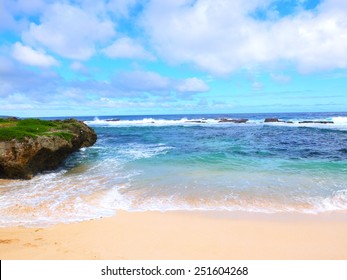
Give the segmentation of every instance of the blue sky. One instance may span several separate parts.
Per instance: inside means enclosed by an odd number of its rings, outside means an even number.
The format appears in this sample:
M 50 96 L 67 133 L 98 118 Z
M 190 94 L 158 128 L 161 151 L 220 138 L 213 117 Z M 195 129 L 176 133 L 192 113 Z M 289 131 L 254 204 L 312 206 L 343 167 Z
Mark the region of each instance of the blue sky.
M 63 1 L 43 0 L 0 0 L 0 115 L 14 115 L 24 117 L 89 115 L 94 116 L 110 115 L 214 113 L 287 112 L 316 111 L 347 111 L 347 0 L 252 0 L 145 0 L 67 0 Z

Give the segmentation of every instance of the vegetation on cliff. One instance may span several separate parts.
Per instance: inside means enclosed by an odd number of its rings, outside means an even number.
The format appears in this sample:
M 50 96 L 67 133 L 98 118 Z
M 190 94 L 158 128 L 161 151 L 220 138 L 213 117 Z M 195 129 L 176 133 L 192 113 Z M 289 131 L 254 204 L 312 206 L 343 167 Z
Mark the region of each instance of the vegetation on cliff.
M 79 122 L 70 119 L 62 121 L 51 121 L 36 119 L 25 119 L 21 120 L 14 118 L 10 118 L 4 119 L 3 117 L 0 121 L 0 141 L 6 141 L 14 139 L 18 140 L 22 140 L 26 138 L 26 137 L 35 139 L 39 136 L 58 136 L 63 138 L 67 140 L 71 140 L 73 136 L 71 129 L 73 127 L 78 127 L 80 126 Z

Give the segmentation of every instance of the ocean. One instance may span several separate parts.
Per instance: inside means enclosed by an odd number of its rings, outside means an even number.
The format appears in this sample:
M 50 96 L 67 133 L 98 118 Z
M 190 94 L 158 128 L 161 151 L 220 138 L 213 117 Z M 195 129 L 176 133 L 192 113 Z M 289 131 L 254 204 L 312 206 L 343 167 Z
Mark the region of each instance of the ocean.
M 347 210 L 347 113 L 333 113 L 223 114 L 143 116 L 95 116 L 78 118 L 96 130 L 99 139 L 94 146 L 82 149 L 69 157 L 59 170 L 38 175 L 31 180 L 0 181 L 0 226 L 44 226 L 60 223 L 67 223 L 111 216 L 118 210 L 134 211 L 209 210 L 258 212 L 265 213 L 294 212 L 315 214 L 323 212 Z M 223 119 L 250 119 L 245 123 L 219 122 Z M 284 122 L 264 123 L 265 118 L 278 118 Z M 313 123 L 299 123 L 305 121 L 313 121 Z M 314 123 L 321 120 L 328 123 Z

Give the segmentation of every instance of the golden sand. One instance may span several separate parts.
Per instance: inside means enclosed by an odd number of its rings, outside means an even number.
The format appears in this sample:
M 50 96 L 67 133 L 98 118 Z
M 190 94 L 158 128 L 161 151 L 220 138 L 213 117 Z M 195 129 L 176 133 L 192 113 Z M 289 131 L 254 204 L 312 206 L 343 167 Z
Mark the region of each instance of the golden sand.
M 317 215 L 275 215 L 271 214 L 263 215 L 240 215 L 221 212 L 147 212 L 133 213 L 118 211 L 114 217 L 71 224 L 61 224 L 46 228 L 31 228 L 13 227 L 0 229 L 0 259 L 147 259 L 183 260 L 192 259 L 302 259 L 347 259 L 347 219 L 346 214 L 337 215 L 333 214 Z

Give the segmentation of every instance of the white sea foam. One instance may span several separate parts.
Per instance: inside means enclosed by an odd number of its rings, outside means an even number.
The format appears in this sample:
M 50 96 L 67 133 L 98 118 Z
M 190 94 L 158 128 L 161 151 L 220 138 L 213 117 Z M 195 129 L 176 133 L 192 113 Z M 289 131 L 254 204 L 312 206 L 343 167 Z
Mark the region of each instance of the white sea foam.
M 334 117 L 330 119 L 334 122 L 334 124 L 347 125 L 347 117 L 343 117 L 339 116 L 341 117 Z
M 162 154 L 166 154 L 169 150 L 173 149 L 173 147 L 166 146 L 162 144 L 155 145 L 135 144 L 128 144 L 130 145 L 125 145 L 119 152 L 120 155 L 128 157 L 131 159 L 151 158 L 152 157 Z
M 96 165 L 86 171 L 79 172 L 79 166 L 68 171 L 64 170 L 47 174 L 39 175 L 28 181 L 14 181 L 3 184 L 1 189 L 0 204 L 0 226 L 45 226 L 58 223 L 67 223 L 103 217 L 112 215 L 116 209 L 109 203 L 102 202 L 109 199 L 115 200 L 115 196 L 109 193 L 116 193 L 117 188 L 130 180 L 117 175 L 117 166 L 112 165 L 112 176 L 103 176 L 101 171 L 108 167 L 106 170 L 110 170 L 109 162 L 104 161 L 102 166 Z
M 249 173 L 236 172 L 232 174 L 220 173 L 214 174 L 207 170 L 195 169 L 186 170 L 184 166 L 170 166 L 168 172 L 158 167 L 141 172 L 135 168 L 128 169 L 123 166 L 133 159 L 151 158 L 168 152 L 174 148 L 161 144 L 151 145 L 140 144 L 130 145 L 124 145 L 124 150 L 118 152 L 118 157 L 111 156 L 90 165 L 79 165 L 70 169 L 36 176 L 30 181 L 14 181 L 1 184 L 0 191 L 0 226 L 26 226 L 31 227 L 44 226 L 60 223 L 68 223 L 110 216 L 118 210 L 135 211 L 145 211 L 149 210 L 164 211 L 180 210 L 221 211 L 242 211 L 268 213 L 285 212 L 319 213 L 329 211 L 347 211 L 347 190 L 344 178 L 326 177 L 312 178 L 306 175 L 277 173 L 271 176 L 267 173 L 255 173 L 250 177 L 244 177 Z M 339 189 L 329 195 L 321 195 L 332 189 Z M 213 184 L 217 177 L 221 188 Z
M 152 145 L 136 144 L 129 144 L 116 153 L 92 164 L 81 164 L 66 170 L 39 175 L 28 181 L 19 180 L 6 182 L 0 186 L 0 227 L 13 226 L 45 226 L 58 223 L 68 223 L 109 216 L 113 215 L 116 209 L 132 210 L 135 200 L 132 195 L 129 186 L 132 182 L 132 178 L 140 173 L 136 170 L 124 170 L 124 163 L 135 159 L 148 158 L 167 153 L 172 148 L 161 144 Z
M 309 199 L 305 201 L 301 201 L 302 204 L 282 204 L 278 202 L 252 201 L 235 201 L 227 203 L 224 201 L 212 201 L 208 202 L 204 200 L 192 203 L 188 200 L 183 199 L 175 196 L 167 196 L 169 197 L 161 198 L 155 197 L 139 199 L 134 197 L 128 197 L 125 201 L 125 203 L 119 203 L 119 200 L 117 201 L 116 210 L 134 211 L 138 212 L 149 211 L 159 211 L 163 212 L 172 211 L 239 211 L 261 213 L 286 213 L 291 212 L 311 214 L 315 214 L 333 211 L 347 211 L 346 197 L 332 198 Z
M 192 211 L 196 210 L 203 211 L 241 211 L 267 213 L 290 212 L 299 212 L 312 214 L 329 211 L 347 211 L 347 190 L 336 191 L 331 197 L 310 196 L 300 197 L 285 202 L 271 196 L 267 198 L 256 195 L 227 194 L 223 197 L 199 197 L 199 192 L 193 193 L 186 189 L 182 190 L 177 189 L 173 190 L 165 189 L 151 191 L 139 186 L 132 180 L 133 176 L 129 173 L 127 178 L 122 174 L 114 174 L 107 176 L 84 176 L 78 175 L 67 177 L 63 174 L 55 174 L 41 175 L 34 178 L 35 182 L 24 183 L 20 180 L 1 187 L 8 190 L 2 194 L 0 201 L 2 206 L 0 212 L 0 226 L 25 226 L 30 227 L 45 226 L 60 223 L 68 223 L 110 216 L 118 210 L 135 211 L 146 211 L 150 210 L 161 211 L 173 211 L 181 210 Z
M 347 210 L 347 189 L 345 190 L 340 190 L 334 193 L 334 195 L 330 197 L 322 199 L 318 204 L 316 208 L 317 208 L 323 212 L 328 211 L 343 210 Z
M 220 118 L 194 118 L 192 119 L 184 118 L 173 120 L 158 118 L 146 118 L 134 120 L 112 120 L 102 119 L 95 117 L 93 121 L 85 121 L 85 123 L 91 126 L 112 127 L 151 126 L 197 126 L 195 125 L 204 126 L 224 126 L 247 125 L 258 125 L 277 126 L 300 127 L 308 127 L 325 128 L 341 130 L 347 130 L 347 117 L 339 116 L 341 117 L 335 117 L 323 119 L 289 119 L 285 121 L 277 122 L 269 122 L 265 123 L 263 119 L 250 119 L 245 123 L 220 122 Z M 304 121 L 311 121 L 314 123 L 301 123 Z M 318 123 L 320 122 L 324 122 L 329 121 L 334 123 Z
M 159 119 L 151 118 L 146 118 L 135 120 L 114 120 L 116 121 L 104 119 L 100 120 L 97 116 L 93 121 L 85 121 L 86 124 L 93 126 L 101 126 L 105 127 L 110 126 L 110 127 L 114 126 L 118 127 L 131 126 L 167 126 L 184 125 L 188 126 L 195 125 L 201 125 L 216 124 L 220 121 L 216 119 L 191 119 L 183 118 L 176 120 Z

